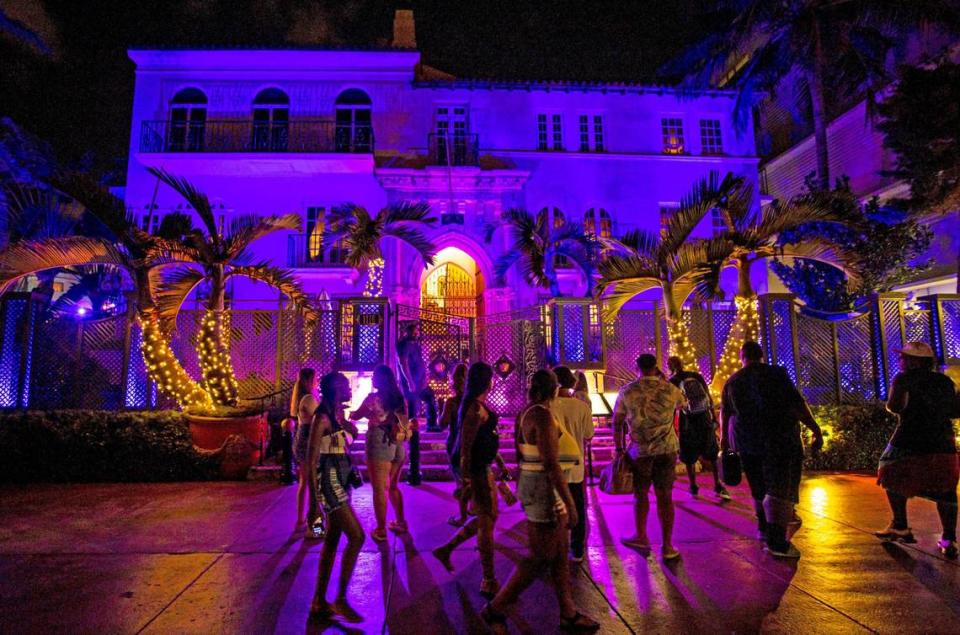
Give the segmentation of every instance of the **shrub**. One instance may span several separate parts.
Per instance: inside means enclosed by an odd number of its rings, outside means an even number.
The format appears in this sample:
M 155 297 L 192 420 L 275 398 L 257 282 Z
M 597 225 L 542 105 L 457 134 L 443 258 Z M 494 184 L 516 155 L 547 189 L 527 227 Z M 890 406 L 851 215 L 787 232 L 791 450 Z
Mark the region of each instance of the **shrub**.
M 0 413 L 0 444 L 4 457 L 0 462 L 0 482 L 33 482 L 37 481 L 70 482 L 134 482 L 200 480 L 215 478 L 218 470 L 218 460 L 208 454 L 198 453 L 192 443 L 187 423 L 181 413 L 172 411 L 148 412 L 124 412 L 81 410 L 55 410 Z
M 832 470 L 875 471 L 879 458 L 897 424 L 897 417 L 886 411 L 883 402 L 872 402 L 860 405 L 822 406 L 810 408 L 824 432 L 825 440 L 824 450 L 817 454 L 809 453 L 805 461 L 805 470 Z

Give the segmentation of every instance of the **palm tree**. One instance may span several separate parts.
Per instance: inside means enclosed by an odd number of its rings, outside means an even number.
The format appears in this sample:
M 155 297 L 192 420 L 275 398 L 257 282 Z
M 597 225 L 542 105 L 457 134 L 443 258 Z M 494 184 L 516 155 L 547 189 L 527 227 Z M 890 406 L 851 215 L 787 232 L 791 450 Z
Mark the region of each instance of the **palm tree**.
M 836 193 L 815 190 L 785 202 L 775 200 L 770 204 L 757 209 L 754 202 L 753 186 L 738 178 L 734 186 L 720 202 L 719 209 L 726 228 L 718 237 L 714 254 L 717 259 L 710 261 L 691 276 L 700 297 L 722 297 L 719 287 L 719 274 L 722 269 L 733 266 L 737 272 L 737 288 L 734 299 L 736 315 L 711 383 L 715 393 L 719 392 L 729 376 L 739 368 L 739 349 L 746 340 L 757 340 L 759 333 L 759 318 L 757 296 L 751 280 L 751 268 L 758 261 L 775 257 L 801 258 L 820 261 L 845 269 L 851 277 L 855 277 L 855 257 L 827 240 L 815 237 L 787 245 L 780 240 L 781 234 L 812 223 L 851 224 L 851 220 L 837 203 Z
M 332 212 L 329 224 L 322 237 L 322 245 L 324 249 L 339 243 L 344 246 L 346 252 L 344 263 L 367 277 L 363 296 L 379 298 L 382 294 L 382 277 L 384 265 L 382 245 L 385 237 L 392 237 L 411 247 L 418 253 L 426 268 L 433 265 L 437 247 L 421 231 L 436 222 L 436 218 L 428 216 L 430 210 L 426 203 L 401 202 L 389 205 L 373 217 L 365 208 L 352 204 L 336 207 Z
M 513 207 L 503 214 L 503 225 L 509 229 L 513 243 L 509 251 L 499 257 L 494 268 L 498 280 L 503 284 L 507 271 L 519 264 L 522 268 L 523 276 L 532 287 L 548 289 L 552 297 L 561 297 L 557 271 L 557 260 L 563 258 L 577 266 L 585 276 L 587 284 L 586 296 L 592 296 L 594 288 L 594 274 L 600 246 L 593 237 L 587 233 L 580 223 L 566 221 L 559 223 L 551 222 L 547 208 L 542 209 L 535 217 L 526 210 Z M 494 227 L 488 227 L 487 240 L 491 238 Z
M 234 219 L 228 236 L 222 235 L 207 196 L 188 181 L 160 169 L 150 168 L 151 173 L 182 196 L 200 217 L 205 231 L 191 228 L 180 240 L 161 239 L 153 249 L 155 255 L 181 264 L 163 276 L 156 290 L 159 319 L 166 331 L 172 330 L 184 301 L 202 282 L 210 286 L 198 340 L 198 354 L 202 376 L 202 384 L 216 405 L 234 406 L 238 400 L 239 387 L 234 375 L 230 351 L 228 317 L 224 309 L 227 282 L 232 278 L 244 277 L 273 286 L 287 296 L 295 308 L 303 313 L 308 321 L 313 322 L 317 316 L 292 272 L 265 262 L 253 265 L 245 264 L 248 247 L 258 239 L 278 231 L 300 230 L 300 217 L 295 214 L 268 217 L 244 216 Z
M 698 182 L 682 201 L 678 210 L 672 214 L 659 234 L 638 230 L 630 232 L 618 240 L 604 240 L 609 252 L 600 265 L 601 279 L 596 292 L 604 301 L 604 320 L 611 323 L 623 306 L 636 295 L 653 288 L 659 288 L 662 294 L 672 354 L 680 357 L 688 369 L 696 366 L 695 350 L 687 335 L 687 329 L 681 313 L 683 303 L 697 290 L 711 263 L 722 257 L 730 249 L 725 241 L 720 239 L 690 240 L 691 233 L 709 211 L 716 207 L 736 186 L 739 180 L 728 174 L 721 183 L 716 172 Z
M 174 398 L 182 407 L 211 405 L 210 397 L 185 371 L 170 349 L 167 334 L 161 329 L 154 299 L 153 290 L 160 268 L 170 263 L 155 254 L 158 238 L 140 230 L 128 212 L 123 201 L 89 178 L 78 174 L 65 174 L 54 179 L 55 187 L 82 205 L 85 211 L 97 220 L 111 237 L 57 235 L 18 241 L 8 246 L 0 255 L 0 289 L 33 274 L 66 268 L 102 265 L 114 267 L 126 272 L 133 282 L 143 342 L 141 348 L 148 376 L 162 392 Z M 60 201 L 61 195 L 50 189 L 50 201 Z
M 819 188 L 827 189 L 830 181 L 827 139 L 828 114 L 828 93 L 838 90 L 844 97 L 865 93 L 871 105 L 879 88 L 888 82 L 886 59 L 889 52 L 909 34 L 930 23 L 952 27 L 957 26 L 957 14 L 946 0 L 730 0 L 725 4 L 737 13 L 728 28 L 712 35 L 667 67 L 682 72 L 695 82 L 729 84 L 739 89 L 738 112 L 743 120 L 760 94 L 773 92 L 783 80 L 793 81 L 801 98 L 792 107 L 799 112 L 809 110 L 812 119 L 816 151 L 816 174 Z

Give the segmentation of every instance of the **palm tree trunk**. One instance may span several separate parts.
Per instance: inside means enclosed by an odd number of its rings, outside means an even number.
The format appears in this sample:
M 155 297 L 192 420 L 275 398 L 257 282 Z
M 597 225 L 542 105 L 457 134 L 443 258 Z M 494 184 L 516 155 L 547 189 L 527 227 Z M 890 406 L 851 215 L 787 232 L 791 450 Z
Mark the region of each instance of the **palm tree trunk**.
M 156 385 L 159 391 L 175 400 L 181 408 L 192 407 L 209 407 L 212 403 L 209 395 L 186 372 L 171 350 L 168 335 L 162 332 L 151 293 L 149 277 L 147 269 L 134 271 L 134 278 L 136 286 L 138 319 L 141 327 L 141 349 L 148 378 Z
M 716 399 L 719 396 L 725 383 L 730 376 L 740 368 L 739 354 L 744 342 L 751 340 L 755 341 L 759 335 L 758 302 L 751 280 L 751 262 L 745 258 L 737 260 L 738 286 L 735 298 L 735 311 L 734 322 L 728 334 L 720 360 L 711 380 L 711 391 Z
M 825 68 L 824 55 L 819 29 L 815 29 L 815 58 L 812 62 L 812 66 L 805 75 L 811 100 L 816 155 L 817 179 L 820 188 L 826 190 L 830 186 L 827 120 L 823 82 L 823 76 Z
M 696 352 L 693 344 L 689 339 L 687 325 L 682 317 L 682 308 L 677 305 L 672 284 L 664 283 L 662 287 L 670 350 L 670 355 L 679 357 L 685 369 L 696 370 L 697 366 Z
M 224 310 L 225 288 L 225 278 L 222 264 L 210 269 L 211 293 L 201 325 L 197 349 L 203 380 L 203 386 L 216 405 L 232 406 L 237 404 L 239 387 L 234 374 L 229 343 L 229 314 Z

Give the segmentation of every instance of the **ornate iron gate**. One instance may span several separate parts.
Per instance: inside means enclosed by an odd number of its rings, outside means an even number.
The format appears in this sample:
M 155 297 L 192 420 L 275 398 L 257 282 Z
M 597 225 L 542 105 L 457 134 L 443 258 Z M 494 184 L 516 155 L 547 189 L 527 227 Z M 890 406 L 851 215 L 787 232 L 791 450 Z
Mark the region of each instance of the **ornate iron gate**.
M 518 415 L 526 402 L 526 394 L 529 378 L 534 372 L 546 366 L 544 328 L 540 306 L 520 310 L 485 316 L 477 320 L 477 350 L 479 358 L 494 366 L 494 382 L 487 399 L 500 414 Z

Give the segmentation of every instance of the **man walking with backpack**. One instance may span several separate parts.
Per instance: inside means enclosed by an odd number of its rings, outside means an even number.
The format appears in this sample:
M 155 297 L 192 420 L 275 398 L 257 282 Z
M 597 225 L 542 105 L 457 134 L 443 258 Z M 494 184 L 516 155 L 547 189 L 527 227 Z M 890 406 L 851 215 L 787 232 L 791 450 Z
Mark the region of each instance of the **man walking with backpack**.
M 716 422 L 713 405 L 706 382 L 701 374 L 683 369 L 683 363 L 679 357 L 673 356 L 668 359 L 668 367 L 671 373 L 670 382 L 680 389 L 688 403 L 679 409 L 679 436 L 680 460 L 685 464 L 692 496 L 697 496 L 699 491 L 696 479 L 696 464 L 698 459 L 704 467 L 712 472 L 714 480 L 714 491 L 721 500 L 730 500 L 730 495 L 720 482 L 717 463 L 719 448 L 716 433 Z

